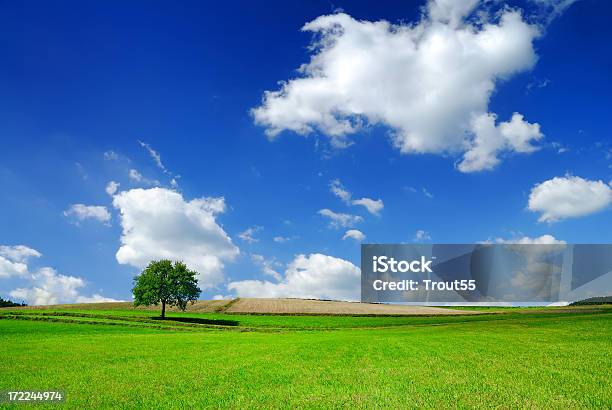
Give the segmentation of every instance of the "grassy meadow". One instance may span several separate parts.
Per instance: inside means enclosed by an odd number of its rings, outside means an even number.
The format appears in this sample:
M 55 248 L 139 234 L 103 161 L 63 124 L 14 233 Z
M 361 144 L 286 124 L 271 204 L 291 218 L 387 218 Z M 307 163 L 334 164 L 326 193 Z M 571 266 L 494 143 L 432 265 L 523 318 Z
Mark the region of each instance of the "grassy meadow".
M 155 318 L 158 312 L 129 309 L 55 308 L 36 310 L 0 309 L 0 390 L 62 390 L 66 396 L 66 403 L 42 405 L 59 408 L 154 408 L 251 407 L 268 408 L 355 407 L 432 408 L 449 407 L 612 408 L 612 390 L 610 371 L 612 364 L 612 305 L 573 308 L 495 309 L 480 315 L 397 317 L 241 315 L 218 313 L 169 313 L 170 320 L 162 321 Z

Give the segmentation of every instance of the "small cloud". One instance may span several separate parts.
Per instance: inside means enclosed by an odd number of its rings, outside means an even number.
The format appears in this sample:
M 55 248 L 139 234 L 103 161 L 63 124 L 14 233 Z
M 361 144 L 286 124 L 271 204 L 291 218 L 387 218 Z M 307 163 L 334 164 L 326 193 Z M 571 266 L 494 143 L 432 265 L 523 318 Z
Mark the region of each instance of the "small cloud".
M 213 296 L 213 300 L 230 300 L 234 298 L 230 295 L 224 295 L 218 294 Z
M 553 245 L 566 244 L 566 242 L 562 240 L 556 239 L 553 235 L 546 234 L 539 237 L 531 237 L 525 236 L 521 237 L 517 237 L 510 239 L 496 238 L 493 240 L 486 241 L 483 243 L 509 244 L 529 245 L 534 244 L 540 244 Z
M 109 161 L 113 161 L 118 160 L 119 156 L 118 155 L 115 151 L 111 150 L 107 151 L 105 151 L 103 155 L 104 159 L 105 160 Z
M 330 220 L 329 224 L 330 228 L 350 227 L 364 220 L 360 216 L 343 213 L 337 213 L 332 211 L 328 209 L 322 209 L 317 212 L 318 214 L 327 218 Z
M 528 95 L 532 90 L 537 89 L 541 89 L 546 87 L 551 84 L 551 80 L 550 80 L 546 78 L 544 79 L 535 79 L 527 84 L 526 91 Z
M 561 143 L 557 142 L 552 142 L 550 145 L 552 148 L 556 150 L 558 154 L 561 154 L 570 151 L 568 147 L 563 146 Z
M 111 215 L 105 206 L 96 206 L 80 204 L 72 204 L 67 210 L 63 212 L 64 216 L 74 219 L 76 225 L 85 220 L 90 219 L 96 220 L 105 224 L 106 225 L 110 225 Z
M 264 274 L 272 277 L 278 281 L 280 281 L 282 278 L 281 274 L 276 271 L 273 267 L 276 266 L 283 266 L 279 262 L 274 259 L 270 260 L 266 260 L 262 255 L 252 254 L 251 257 L 252 262 L 256 264 L 261 267 L 262 271 Z
M 402 187 L 402 190 L 409 193 L 416 193 L 421 192 L 425 197 L 429 199 L 433 199 L 435 197 L 434 196 L 428 189 L 424 187 L 420 189 L 420 190 L 412 186 L 406 186 Z
M 138 142 L 142 147 L 146 149 L 150 156 L 154 161 L 158 168 L 160 168 L 164 173 L 168 172 L 166 168 L 163 163 L 162 163 L 160 154 L 156 151 L 148 144 L 139 140 L 138 141 Z
M 76 161 L 75 165 L 79 174 L 80 174 L 82 179 L 85 180 L 89 179 L 88 178 L 88 175 L 85 169 L 81 163 L 77 162 Z
M 246 242 L 251 243 L 259 242 L 259 239 L 255 238 L 254 235 L 258 232 L 264 229 L 260 226 L 253 226 L 238 234 L 238 237 L 242 240 Z
M 170 178 L 170 186 L 177 191 L 178 187 L 178 181 L 181 177 L 179 175 L 175 175 L 166 168 L 161 159 L 161 155 L 155 150 L 147 143 L 140 140 L 137 142 L 147 151 L 149 155 L 153 160 L 155 164 L 164 174 Z M 158 181 L 154 181 L 157 183 L 149 185 L 160 185 Z
M 356 240 L 357 242 L 361 242 L 365 240 L 366 236 L 360 231 L 355 229 L 350 229 L 352 230 L 347 230 L 341 239 L 345 240 L 349 238 Z
M 345 204 L 349 205 L 358 206 L 362 206 L 366 208 L 368 212 L 375 215 L 379 215 L 380 212 L 384 207 L 383 201 L 380 199 L 376 200 L 364 197 L 360 199 L 352 200 L 352 193 L 347 190 L 344 186 L 339 179 L 335 179 L 330 182 L 330 191 L 337 197 L 342 200 Z
M 330 189 L 333 194 L 339 198 L 344 202 L 349 205 L 351 200 L 352 195 L 342 184 L 339 179 L 335 179 L 330 182 Z
M 430 241 L 431 239 L 431 237 L 429 233 L 423 230 L 417 230 L 414 237 L 413 241 L 418 242 Z
M 375 200 L 368 198 L 363 198 L 351 201 L 352 205 L 359 205 L 365 207 L 370 214 L 379 215 L 381 210 L 384 208 L 384 204 L 381 199 Z
M 130 169 L 128 175 L 130 180 L 135 183 L 141 183 L 145 185 L 152 186 L 159 186 L 160 184 L 158 180 L 155 180 L 149 179 L 143 176 L 138 170 L 134 169 Z
M 117 192 L 118 188 L 120 185 L 120 183 L 114 181 L 110 181 L 107 185 L 105 189 L 106 193 L 111 196 L 115 194 Z
M 140 172 L 135 169 L 130 169 L 128 174 L 131 181 L 132 180 L 134 182 L 141 182 L 143 179 L 142 173 L 141 175 Z
M 284 243 L 289 241 L 292 239 L 291 237 L 275 236 L 273 239 L 274 242 L 280 243 Z

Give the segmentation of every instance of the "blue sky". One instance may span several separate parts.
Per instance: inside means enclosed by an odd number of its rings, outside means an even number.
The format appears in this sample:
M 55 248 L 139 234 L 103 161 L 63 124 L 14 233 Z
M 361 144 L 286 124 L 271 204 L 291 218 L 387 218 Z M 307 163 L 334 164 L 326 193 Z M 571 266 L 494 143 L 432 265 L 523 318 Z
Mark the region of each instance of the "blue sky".
M 0 296 L 36 302 L 73 302 L 80 296 L 129 300 L 132 277 L 148 256 L 193 260 L 203 273 L 204 298 L 227 295 L 352 297 L 359 260 L 359 235 L 342 239 L 348 230 L 358 230 L 368 243 L 466 243 L 550 236 L 571 243 L 611 243 L 612 142 L 609 115 L 611 103 L 610 5 L 606 2 L 580 0 L 563 9 L 557 1 L 472 4 L 468 11 L 442 9 L 442 2 L 316 2 L 255 4 L 251 2 L 5 2 L 0 5 L 0 47 L 4 63 L 0 65 L 0 182 L 2 189 L 0 211 Z M 402 61 L 402 39 L 391 49 L 397 31 L 374 28 L 370 39 L 367 23 L 382 20 L 398 25 L 421 25 L 426 35 L 439 26 L 443 42 L 468 26 L 476 33 L 487 24 L 499 26 L 503 11 L 522 10 L 515 32 L 509 31 L 508 53 L 498 56 L 453 57 L 421 67 L 439 56 L 420 43 L 422 51 Z M 198 198 L 224 198 L 224 212 L 195 204 L 198 223 L 188 209 L 141 219 L 132 200 L 146 213 L 146 194 L 177 194 L 177 207 Z M 325 14 L 344 31 L 331 43 L 313 50 L 313 34 L 299 28 Z M 322 56 L 316 68 L 327 78 L 319 89 L 312 74 L 296 70 L 316 55 Z M 460 165 L 470 149 L 496 164 L 475 169 Z M 322 209 L 349 215 L 356 222 L 333 227 Z M 481 59 L 483 65 L 454 78 L 454 65 Z M 375 213 L 351 201 L 362 198 L 379 200 L 383 207 Z M 475 119 L 490 120 L 496 115 L 480 146 Z M 488 79 L 493 87 L 467 102 L 460 100 Z M 340 198 L 329 187 L 336 179 L 352 199 Z M 289 85 L 284 94 L 264 101 L 264 92 L 281 90 L 280 80 Z M 149 231 L 164 237 L 153 243 L 139 241 Z M 437 21 L 434 13 L 459 12 L 459 23 L 444 15 Z M 117 256 L 126 240 L 132 240 L 129 256 Z M 104 190 L 111 180 L 120 184 L 113 197 Z M 352 129 L 339 134 L 335 127 L 347 120 Z M 513 125 L 540 125 L 520 134 Z M 495 140 L 497 149 L 482 154 L 481 148 Z M 522 41 L 528 26 L 540 33 Z M 131 216 L 135 225 L 126 239 L 125 228 Z M 477 11 L 488 12 L 490 21 L 477 20 Z M 515 111 L 524 119 L 509 124 Z M 435 148 L 413 148 L 431 141 Z M 251 227 L 253 240 L 242 234 Z M 337 67 L 345 67 L 334 83 Z M 333 124 L 320 119 L 330 113 Z M 401 153 L 400 143 L 413 147 Z M 180 253 L 183 242 L 192 250 Z M 81 214 L 71 206 L 83 204 Z M 116 198 L 126 194 L 123 206 Z M 290 80 L 308 79 L 299 85 Z

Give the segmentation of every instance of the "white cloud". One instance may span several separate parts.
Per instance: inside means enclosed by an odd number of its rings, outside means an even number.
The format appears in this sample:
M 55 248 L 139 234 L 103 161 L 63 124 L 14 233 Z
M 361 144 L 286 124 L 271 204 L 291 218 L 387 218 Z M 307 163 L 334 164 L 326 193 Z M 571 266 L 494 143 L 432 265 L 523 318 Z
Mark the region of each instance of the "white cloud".
M 142 147 L 146 149 L 150 156 L 153 160 L 159 169 L 160 168 L 164 173 L 168 172 L 166 168 L 163 163 L 162 163 L 160 154 L 156 151 L 148 144 L 139 140 L 138 142 Z
M 549 23 L 554 19 L 561 15 L 567 8 L 578 0 L 531 0 L 534 4 L 540 7 L 539 14 Z
M 360 216 L 343 213 L 337 213 L 332 211 L 328 209 L 322 209 L 317 212 L 318 214 L 330 219 L 329 225 L 331 228 L 350 227 L 364 220 Z
M 89 219 L 93 219 L 108 225 L 111 218 L 111 215 L 105 206 L 98 206 L 79 204 L 72 204 L 67 210 L 63 212 L 64 216 L 75 219 L 77 224 L 85 220 Z
M 88 297 L 81 295 L 79 289 L 85 287 L 86 283 L 82 278 L 60 274 L 54 269 L 50 267 L 43 267 L 34 272 L 30 272 L 27 262 L 30 257 L 41 257 L 41 253 L 24 245 L 8 246 L 2 245 L 0 249 L 0 278 L 13 276 L 26 280 L 29 286 L 17 288 L 9 292 L 10 297 L 19 300 L 23 300 L 32 305 L 42 305 L 62 303 L 84 303 L 100 301 L 114 301 L 114 299 L 106 298 L 98 294 Z
M 528 203 L 528 210 L 541 213 L 539 222 L 552 222 L 567 218 L 583 216 L 602 210 L 612 203 L 612 188 L 600 180 L 596 181 L 588 180 L 575 176 L 567 175 L 563 177 L 556 177 L 536 185 L 531 191 Z
M 129 179 L 134 183 L 141 183 L 145 185 L 152 186 L 159 186 L 160 182 L 157 180 L 144 177 L 138 170 L 134 169 L 130 169 L 128 173 Z
M 10 246 L 2 245 L 0 248 L 0 256 L 3 256 L 10 260 L 14 262 L 27 262 L 28 259 L 32 257 L 38 258 L 38 257 L 42 256 L 40 252 L 27 246 L 23 245 Z
M 214 215 L 224 213 L 226 209 L 225 197 L 203 197 L 196 199 L 192 200 L 192 202 L 208 212 L 212 213 Z
M 423 195 L 428 198 L 431 199 L 433 199 L 433 194 L 429 192 L 426 188 L 422 188 Z
M 352 205 L 359 205 L 365 207 L 370 214 L 379 215 L 380 212 L 384 207 L 383 201 L 381 199 L 375 200 L 368 198 L 363 198 L 351 201 Z
M 85 282 L 82 278 L 60 274 L 52 268 L 45 267 L 32 274 L 30 280 L 34 285 L 30 287 L 23 287 L 12 290 L 9 294 L 12 298 L 19 300 L 24 300 L 31 305 L 47 305 L 65 303 L 92 303 L 118 301 L 114 299 L 104 297 L 98 294 L 89 297 L 80 295 L 79 289 L 85 287 Z
M 259 239 L 254 237 L 255 234 L 263 229 L 263 227 L 259 226 L 253 226 L 238 234 L 238 237 L 242 240 L 249 243 L 254 243 L 259 241 Z
M 139 182 L 143 180 L 143 177 L 141 173 L 135 169 L 130 169 L 128 174 L 131 181 L 132 180 L 134 182 Z
M 490 244 L 490 243 L 505 244 L 504 246 L 517 253 L 522 255 L 525 259 L 525 264 L 517 269 L 511 271 L 508 279 L 511 285 L 516 288 L 533 291 L 533 290 L 550 288 L 551 273 L 560 273 L 561 267 L 550 258 L 558 255 L 566 247 L 566 242 L 558 239 L 551 235 L 546 234 L 538 237 L 530 237 L 526 236 L 509 239 L 498 238 L 484 242 Z M 524 246 L 526 245 L 548 245 L 546 246 Z
M 265 259 L 262 255 L 252 254 L 250 259 L 261 268 L 263 273 L 274 278 L 278 281 L 282 280 L 282 276 L 273 268 L 279 264 L 275 259 L 269 260 Z
M 111 196 L 113 196 L 117 191 L 120 185 L 120 183 L 114 181 L 110 181 L 107 185 L 105 189 L 106 193 Z
M 77 162 L 75 162 L 75 165 L 79 174 L 80 174 L 83 180 L 87 180 L 88 178 L 88 174 L 87 172 L 81 163 Z
M 9 246 L 3 245 L 0 248 L 0 278 L 19 277 L 25 277 L 28 273 L 27 260 L 32 257 L 41 257 L 41 253 L 31 248 L 24 245 Z
M 274 242 L 280 243 L 284 243 L 289 241 L 295 238 L 296 237 L 293 237 L 275 236 L 273 239 Z
M 538 123 L 532 124 L 524 121 L 522 114 L 514 113 L 511 120 L 495 125 L 496 115 L 488 113 L 477 116 L 472 121 L 472 127 L 474 138 L 468 151 L 464 153 L 463 159 L 458 165 L 458 169 L 463 172 L 472 172 L 492 169 L 500 163 L 499 153 L 504 151 L 509 152 L 529 153 L 537 150 L 535 146 L 531 145 L 531 141 L 537 141 L 543 137 Z
M 526 22 L 519 11 L 505 7 L 495 16 L 473 13 L 477 1 L 431 0 L 420 22 L 396 25 L 383 21 L 374 22 L 355 19 L 344 13 L 321 16 L 304 25 L 302 30 L 317 34 L 317 40 L 312 44 L 310 61 L 299 68 L 300 76 L 281 83 L 280 91 L 265 91 L 261 106 L 252 109 L 252 114 L 256 123 L 266 128 L 266 134 L 272 139 L 285 130 L 305 135 L 318 130 L 330 137 L 334 146 L 347 146 L 347 136 L 368 125 L 383 124 L 391 129 L 394 145 L 403 153 L 459 153 L 482 150 L 492 144 L 496 149 L 487 148 L 483 159 L 471 153 L 462 169 L 466 171 L 479 170 L 478 163 L 491 168 L 497 153 L 505 151 L 531 152 L 529 141 L 538 139 L 532 128 L 525 136 L 524 129 L 537 126 L 523 121 L 517 117 L 496 127 L 498 132 L 478 135 L 473 126 L 480 118 L 488 121 L 495 116 L 489 112 L 489 101 L 498 83 L 532 67 L 537 59 L 532 42 L 541 34 L 539 28 Z M 486 141 L 487 137 L 498 138 L 503 124 L 510 136 L 503 143 Z
M 213 296 L 213 300 L 230 300 L 234 297 L 227 295 L 218 294 Z
M 75 303 L 94 303 L 115 302 L 121 302 L 124 300 L 121 300 L 105 297 L 99 294 L 94 294 L 91 296 L 84 296 L 80 295 L 76 297 Z
M 19 300 L 25 300 L 28 304 L 39 305 L 44 305 L 75 302 L 78 296 L 78 289 L 84 287 L 85 283 L 81 278 L 59 274 L 52 268 L 47 267 L 41 269 L 32 275 L 32 281 L 36 284 L 28 288 L 17 288 L 9 293 L 10 296 Z
M 223 198 L 202 198 L 186 201 L 180 193 L 167 189 L 157 187 L 146 189 L 139 188 L 121 192 L 114 196 L 113 204 L 120 212 L 122 229 L 121 246 L 116 255 L 118 262 L 122 264 L 129 264 L 138 268 L 143 268 L 152 260 L 164 258 L 184 261 L 190 268 L 199 272 L 200 288 L 207 288 L 222 281 L 224 262 L 233 261 L 240 251 L 214 217 L 225 209 Z
M 492 242 L 502 244 L 517 244 L 521 245 L 538 244 L 553 245 L 566 244 L 566 242 L 562 240 L 556 239 L 553 235 L 546 234 L 538 237 L 530 237 L 526 236 L 509 239 L 497 238 L 492 241 L 488 241 L 485 243 L 490 243 Z
M 414 239 L 412 239 L 416 242 L 422 242 L 431 240 L 431 235 L 427 232 L 423 230 L 417 230 L 415 233 Z
M 17 262 L 3 256 L 0 256 L 0 279 L 4 278 L 15 277 L 21 277 L 27 275 L 28 270 L 26 264 L 21 262 Z
M 362 242 L 367 237 L 360 231 L 355 229 L 351 229 L 346 231 L 342 238 L 344 241 L 348 238 L 354 239 L 355 240 L 359 242 Z
M 358 300 L 360 296 L 360 269 L 350 262 L 342 259 L 317 253 L 308 255 L 297 255 L 293 261 L 289 263 L 282 279 L 278 284 L 267 281 L 249 280 L 230 282 L 227 287 L 231 291 L 235 291 L 239 297 L 264 297 L 275 298 L 282 297 L 305 298 L 314 298 L 344 300 Z
M 356 205 L 365 207 L 371 214 L 379 215 L 380 211 L 384 208 L 384 204 L 381 199 L 375 200 L 365 197 L 360 199 L 352 200 L 352 193 L 346 189 L 339 179 L 335 179 L 330 182 L 330 191 L 348 205 Z
M 161 155 L 148 144 L 142 141 L 138 140 L 138 143 L 147 151 L 149 155 L 153 160 L 157 167 L 162 170 L 163 173 L 170 178 L 169 182 L 171 187 L 174 189 L 178 189 L 179 186 L 178 181 L 180 179 L 180 175 L 176 175 L 171 172 L 166 167 L 163 163 L 161 159 Z M 149 180 L 147 185 L 160 185 L 159 181 L 155 180 Z
M 110 150 L 105 152 L 104 152 L 103 156 L 105 160 L 109 161 L 118 160 L 119 157 L 117 153 L 112 150 Z
M 330 189 L 333 194 L 339 198 L 344 202 L 349 205 L 351 200 L 352 195 L 342 184 L 339 179 L 335 179 L 330 182 Z

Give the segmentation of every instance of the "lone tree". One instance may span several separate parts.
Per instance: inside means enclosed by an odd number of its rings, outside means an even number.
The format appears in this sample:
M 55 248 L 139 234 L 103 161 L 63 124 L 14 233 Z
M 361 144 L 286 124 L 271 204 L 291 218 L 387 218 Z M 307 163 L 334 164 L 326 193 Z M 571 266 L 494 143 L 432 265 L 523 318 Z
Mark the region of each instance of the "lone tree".
M 162 306 L 161 318 L 165 318 L 165 313 L 166 305 L 173 306 L 178 306 L 181 310 L 185 311 L 188 302 L 192 302 L 196 301 L 202 291 L 198 288 L 196 278 L 197 272 L 189 270 L 185 264 L 181 262 L 172 263 L 172 261 L 164 259 L 165 260 L 153 261 L 144 269 L 142 273 L 134 278 L 134 287 L 132 290 L 134 297 L 134 306 L 145 305 L 143 306 L 158 305 L 160 302 Z

